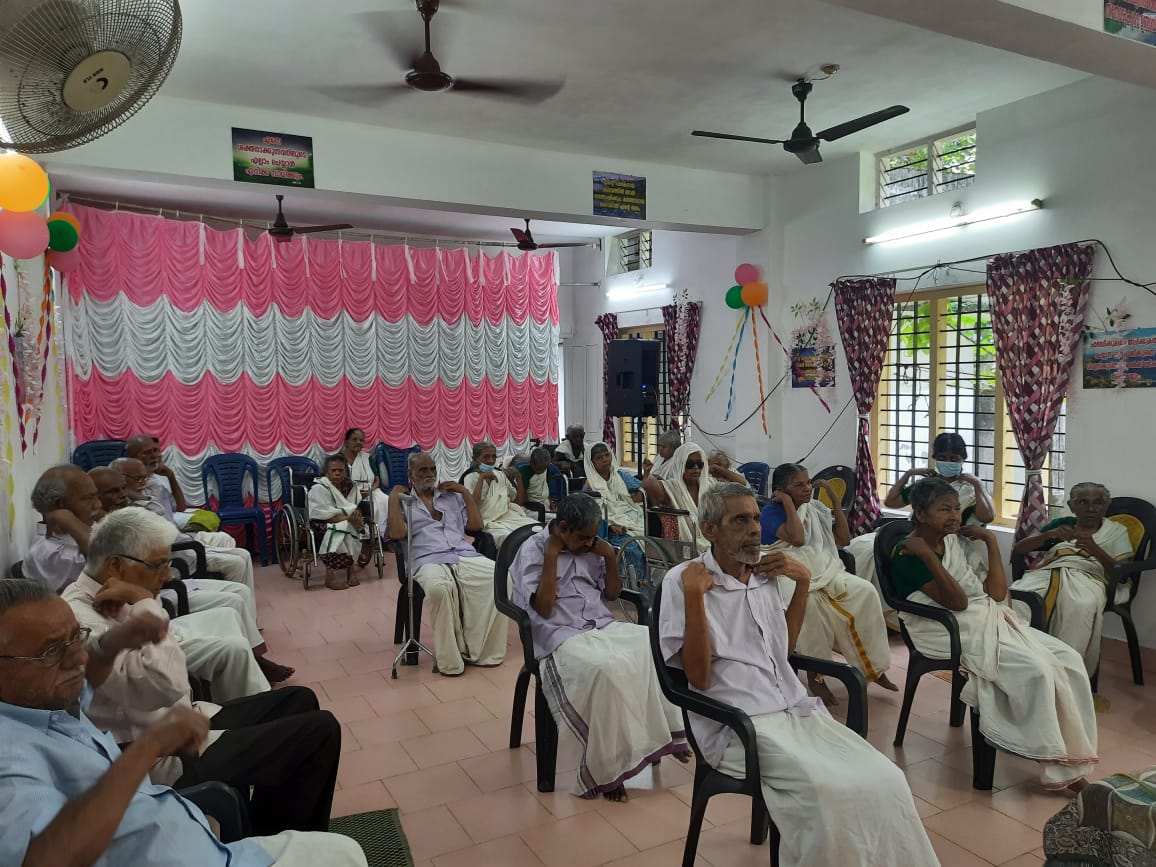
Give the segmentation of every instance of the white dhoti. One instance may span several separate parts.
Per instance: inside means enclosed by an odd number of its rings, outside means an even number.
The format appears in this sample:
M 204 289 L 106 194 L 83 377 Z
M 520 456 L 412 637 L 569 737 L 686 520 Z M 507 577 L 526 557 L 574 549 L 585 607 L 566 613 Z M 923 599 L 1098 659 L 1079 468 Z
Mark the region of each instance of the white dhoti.
M 784 867 L 938 867 L 939 862 L 925 832 L 903 772 L 862 738 L 821 711 L 804 717 L 782 712 L 751 717 L 757 738 L 763 796 L 769 812 L 781 834 L 778 862 Z M 717 769 L 741 780 L 745 773 L 745 751 L 736 736 L 730 743 Z
M 271 690 L 271 686 L 258 666 L 239 614 L 234 609 L 226 607 L 191 613 L 170 623 L 170 629 L 186 656 L 188 670 L 191 675 L 209 681 L 214 701 L 224 702 Z
M 321 864 L 327 867 L 367 867 L 366 856 L 360 845 L 351 838 L 337 833 L 286 831 L 273 836 L 246 838 L 261 847 L 273 858 L 276 867 L 316 867 Z
M 663 698 L 651 657 L 647 627 L 616 621 L 600 629 L 592 629 L 567 639 L 540 663 L 543 689 L 559 730 L 570 729 L 583 751 L 572 793 L 589 799 L 614 790 L 662 756 L 687 749 L 682 713 Z
M 426 597 L 434 632 L 435 656 L 439 672 L 446 675 L 461 674 L 466 662 L 486 666 L 498 665 L 504 660 L 507 646 L 507 629 L 504 619 L 499 617 L 494 600 L 494 562 L 485 557 L 461 557 L 454 565 L 426 563 L 415 572 L 414 579 L 421 587 Z
M 235 611 L 239 618 L 243 632 L 251 647 L 257 647 L 265 642 L 257 627 L 255 601 L 251 591 L 245 584 L 207 579 L 192 579 L 185 582 L 188 595 L 190 613 L 205 611 L 222 608 L 229 608 Z

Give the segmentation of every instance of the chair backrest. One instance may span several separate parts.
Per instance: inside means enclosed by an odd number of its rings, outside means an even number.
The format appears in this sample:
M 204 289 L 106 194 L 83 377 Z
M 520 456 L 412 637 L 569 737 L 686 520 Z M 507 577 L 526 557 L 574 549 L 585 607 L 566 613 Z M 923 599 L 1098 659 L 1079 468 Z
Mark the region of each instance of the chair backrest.
M 94 468 L 109 465 L 112 461 L 125 456 L 125 440 L 95 440 L 86 442 L 77 446 L 72 455 L 72 463 L 84 470 L 88 471 Z
M 421 448 L 417 444 L 407 448 L 403 448 L 382 443 L 378 443 L 374 449 L 374 457 L 377 463 L 379 476 L 386 492 L 399 485 L 408 488 L 408 459 L 410 454 L 420 452 Z
M 22 560 L 13 563 L 10 567 L 9 574 L 12 579 L 23 580 L 25 576 L 24 575 L 22 565 Z
M 495 605 L 498 611 L 513 620 L 517 625 L 523 650 L 525 668 L 531 671 L 537 671 L 537 662 L 534 653 L 530 619 L 528 613 L 513 602 L 509 594 L 509 570 L 521 546 L 532 536 L 543 529 L 541 525 L 526 525 L 515 530 L 505 539 L 499 551 L 494 570 L 495 582 Z
M 1106 513 L 1107 517 L 1118 521 L 1128 530 L 1131 543 L 1135 552 L 1134 560 L 1138 562 L 1149 558 L 1156 536 L 1156 506 L 1144 499 L 1129 497 L 1113 497 Z
M 660 615 L 663 595 L 661 583 L 655 590 L 650 606 L 648 626 L 652 659 L 661 690 L 668 701 L 682 711 L 687 739 L 700 766 L 706 766 L 706 761 L 694 735 L 686 708 L 682 702 L 682 694 L 691 688 L 682 669 L 667 665 L 660 643 Z
M 253 498 L 252 507 L 257 508 L 258 500 L 259 468 L 255 460 L 247 455 L 239 453 L 226 453 L 207 458 L 202 465 L 202 478 L 206 503 L 210 500 L 210 487 L 215 484 L 217 492 L 218 509 L 237 509 L 250 507 L 245 500 L 245 485 L 248 478 L 251 482 Z
M 271 507 L 278 499 L 284 502 L 292 502 L 294 498 L 286 493 L 292 485 L 304 483 L 307 487 L 320 473 L 320 469 L 316 462 L 306 457 L 289 456 L 275 459 L 269 462 L 265 467 L 268 498 Z M 278 484 L 278 492 L 274 493 L 274 479 Z M 301 505 L 294 501 L 293 505 Z
M 826 480 L 830 482 L 832 487 L 840 498 L 840 506 L 845 511 L 850 510 L 854 502 L 857 486 L 857 476 L 853 468 L 840 465 L 833 465 L 825 468 L 812 476 L 812 481 Z M 834 504 L 829 502 L 825 491 L 819 493 L 819 500 L 832 509 Z
M 747 462 L 737 466 L 736 470 L 745 477 L 748 483 L 758 496 L 767 496 L 768 485 L 771 474 L 771 468 L 767 463 L 759 462 Z
M 914 531 L 914 523 L 904 520 L 896 520 L 877 530 L 874 545 L 874 555 L 879 586 L 886 602 L 893 608 L 898 608 L 897 603 L 903 601 L 895 589 L 892 577 L 892 551 L 899 540 Z

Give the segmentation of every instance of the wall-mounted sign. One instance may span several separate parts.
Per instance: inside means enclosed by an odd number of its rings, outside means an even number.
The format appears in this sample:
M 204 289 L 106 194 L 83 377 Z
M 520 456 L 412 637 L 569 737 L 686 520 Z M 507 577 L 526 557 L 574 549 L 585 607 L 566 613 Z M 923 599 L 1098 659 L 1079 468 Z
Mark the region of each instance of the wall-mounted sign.
M 312 137 L 290 135 L 239 128 L 232 128 L 234 181 L 310 188 L 314 188 L 314 169 Z
M 1104 0 L 1104 28 L 1105 32 L 1156 46 L 1156 0 Z
M 1156 388 L 1156 328 L 1141 328 L 1121 331 L 1095 333 L 1085 337 L 1084 354 L 1083 388 Z
M 646 178 L 642 177 L 605 172 L 593 171 L 593 215 L 638 220 L 646 220 Z

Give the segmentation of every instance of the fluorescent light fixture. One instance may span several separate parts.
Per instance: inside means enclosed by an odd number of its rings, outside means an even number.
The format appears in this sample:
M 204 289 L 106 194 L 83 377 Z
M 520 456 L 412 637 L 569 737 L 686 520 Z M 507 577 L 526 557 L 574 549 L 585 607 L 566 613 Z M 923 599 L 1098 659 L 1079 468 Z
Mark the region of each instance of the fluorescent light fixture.
M 895 241 L 943 231 L 981 222 L 1004 218 L 1044 208 L 1044 201 L 1038 198 L 1027 202 L 1016 202 L 978 210 L 972 213 L 913 224 L 866 238 L 863 242 L 868 245 Z
M 605 297 L 609 300 L 626 300 L 637 296 L 670 290 L 670 284 L 654 284 L 624 287 L 608 290 Z

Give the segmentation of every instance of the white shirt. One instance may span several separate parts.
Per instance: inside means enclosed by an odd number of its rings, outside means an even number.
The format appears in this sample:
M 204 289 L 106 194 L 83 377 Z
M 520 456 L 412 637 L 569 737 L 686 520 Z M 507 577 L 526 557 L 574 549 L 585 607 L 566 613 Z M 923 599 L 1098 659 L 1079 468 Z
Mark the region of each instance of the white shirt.
M 781 579 L 752 574 L 747 585 L 723 572 L 710 551 L 693 560 L 676 566 L 663 578 L 660 628 L 661 651 L 668 665 L 682 668 L 681 652 L 685 637 L 685 599 L 681 578 L 689 563 L 703 562 L 714 580 L 714 587 L 704 596 L 712 653 L 709 687 L 702 693 L 753 716 L 783 711 L 806 717 L 822 709 L 821 701 L 809 696 L 789 663 L 788 634 L 784 602 L 777 582 Z M 718 765 L 733 734 L 728 726 L 691 713 L 691 725 L 698 744 L 709 764 Z

